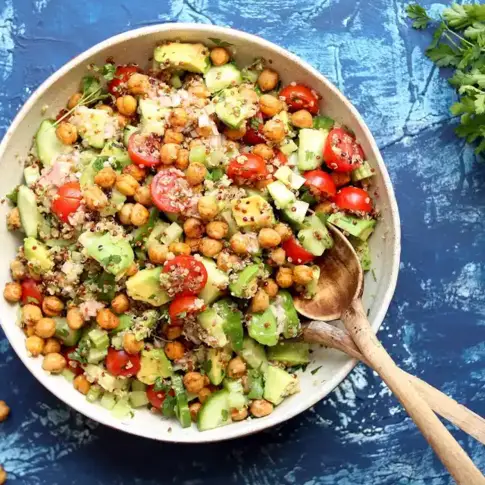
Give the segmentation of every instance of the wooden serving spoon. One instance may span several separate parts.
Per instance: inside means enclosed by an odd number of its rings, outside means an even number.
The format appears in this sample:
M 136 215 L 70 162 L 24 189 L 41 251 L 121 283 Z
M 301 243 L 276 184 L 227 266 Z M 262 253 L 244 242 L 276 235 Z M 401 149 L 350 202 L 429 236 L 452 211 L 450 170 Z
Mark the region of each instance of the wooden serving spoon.
M 485 478 L 463 449 L 446 428 L 410 381 L 397 366 L 377 338 L 369 323 L 362 305 L 361 298 L 363 287 L 363 272 L 357 254 L 349 242 L 338 229 L 329 225 L 335 244 L 318 262 L 321 271 L 316 295 L 311 301 L 295 297 L 295 306 L 301 314 L 311 319 L 328 321 L 340 318 L 355 343 L 371 366 L 376 371 L 399 400 L 442 462 L 459 485 L 485 485 Z

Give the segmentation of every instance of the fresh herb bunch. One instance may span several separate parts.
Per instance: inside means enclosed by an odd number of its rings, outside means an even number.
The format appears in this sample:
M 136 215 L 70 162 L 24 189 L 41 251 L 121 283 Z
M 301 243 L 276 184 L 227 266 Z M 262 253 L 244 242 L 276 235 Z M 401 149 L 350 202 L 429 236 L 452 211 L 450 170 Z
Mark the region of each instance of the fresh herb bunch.
M 423 7 L 417 4 L 411 4 L 407 6 L 407 14 L 413 21 L 413 27 L 417 29 L 423 29 L 432 24 L 437 25 L 431 43 L 425 53 L 437 66 L 454 68 L 455 72 L 449 81 L 457 90 L 460 97 L 459 101 L 451 106 L 451 113 L 456 116 L 460 116 L 461 123 L 456 130 L 457 135 L 465 139 L 470 143 L 478 142 L 475 153 L 485 152 L 485 5 L 462 5 L 454 4 L 449 8 L 445 9 L 440 19 L 436 20 L 431 18 Z

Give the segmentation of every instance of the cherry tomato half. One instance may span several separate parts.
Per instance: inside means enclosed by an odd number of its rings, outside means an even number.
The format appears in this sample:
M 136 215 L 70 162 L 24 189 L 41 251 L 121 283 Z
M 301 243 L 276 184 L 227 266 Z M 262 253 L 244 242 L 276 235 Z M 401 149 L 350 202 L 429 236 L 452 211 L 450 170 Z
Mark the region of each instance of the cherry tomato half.
M 68 223 L 70 214 L 75 213 L 81 204 L 82 196 L 80 185 L 78 182 L 69 182 L 59 187 L 57 194 L 52 203 L 51 209 L 61 221 Z
M 81 365 L 78 361 L 74 361 L 70 359 L 69 354 L 70 354 L 76 350 L 76 346 L 71 346 L 73 347 L 69 347 L 62 349 L 61 354 L 65 357 L 67 364 L 67 368 L 76 375 L 80 375 L 84 373 L 84 370 Z
M 362 149 L 353 136 L 341 128 L 335 128 L 330 131 L 326 141 L 323 153 L 323 157 L 325 162 L 328 167 L 337 172 L 349 172 L 354 170 L 360 166 L 364 160 L 364 154 Z
M 131 355 L 122 350 L 116 350 L 113 348 L 109 348 L 106 360 L 106 368 L 111 375 L 116 376 L 121 376 L 130 377 L 136 374 L 141 369 L 140 358 L 138 355 Z
M 279 96 L 284 98 L 290 112 L 299 111 L 297 110 L 305 109 L 313 114 L 317 114 L 319 109 L 318 98 L 314 92 L 309 88 L 301 84 L 290 85 L 291 84 L 280 90 Z
M 208 275 L 204 264 L 192 256 L 186 255 L 179 255 L 164 263 L 163 272 L 170 274 L 169 288 L 180 296 L 195 295 L 201 291 L 207 283 Z
M 189 205 L 193 195 L 192 190 L 186 180 L 178 170 L 169 168 L 161 170 L 156 174 L 152 181 L 150 188 L 153 201 L 159 210 L 170 213 L 179 213 L 184 211 Z
M 336 195 L 334 199 L 335 203 L 340 209 L 367 213 L 372 210 L 372 202 L 368 192 L 360 188 L 349 186 L 341 189 Z
M 246 132 L 242 140 L 247 144 L 254 145 L 262 143 L 267 143 L 263 135 L 263 131 L 264 121 L 262 113 L 258 112 L 253 118 L 249 120 Z
M 130 65 L 132 66 L 117 66 L 114 78 L 108 84 L 108 89 L 111 94 L 117 97 L 122 95 L 125 90 L 125 85 L 132 74 L 139 72 L 141 71 L 137 66 Z
M 331 198 L 335 196 L 336 192 L 336 186 L 332 178 L 328 173 L 318 169 L 310 171 L 304 173 L 303 176 L 306 180 L 305 184 L 316 197 L 322 197 Z
M 238 156 L 230 161 L 226 172 L 228 177 L 232 179 L 242 186 L 245 183 L 249 183 L 264 179 L 268 174 L 268 172 L 265 161 L 261 156 L 250 153 L 246 153 Z
M 285 250 L 288 260 L 295 264 L 305 264 L 311 262 L 315 258 L 314 255 L 304 249 L 296 239 L 295 237 L 292 237 L 287 240 L 283 242 L 281 246 Z
M 146 389 L 146 394 L 149 401 L 152 406 L 157 409 L 161 409 L 162 406 L 167 394 L 163 391 L 154 391 L 154 385 L 149 385 Z M 168 395 L 174 396 L 174 391 L 170 390 Z
M 152 135 L 143 135 L 139 133 L 134 133 L 129 137 L 128 148 L 128 153 L 130 158 L 134 164 L 144 167 L 153 167 L 158 165 L 161 163 L 160 156 L 160 141 Z
M 188 296 L 177 296 L 171 303 L 168 310 L 171 321 L 171 325 L 180 326 L 184 325 L 184 320 L 190 315 L 203 311 L 205 308 L 205 306 L 201 306 L 196 303 L 198 299 L 196 296 L 190 295 Z
M 288 158 L 283 152 L 279 151 L 278 151 L 275 157 L 276 159 L 280 164 L 280 165 L 284 165 L 288 162 Z
M 29 279 L 24 279 L 21 283 L 22 294 L 21 301 L 23 305 L 30 304 L 41 305 L 43 300 L 43 296 L 35 280 L 28 278 Z

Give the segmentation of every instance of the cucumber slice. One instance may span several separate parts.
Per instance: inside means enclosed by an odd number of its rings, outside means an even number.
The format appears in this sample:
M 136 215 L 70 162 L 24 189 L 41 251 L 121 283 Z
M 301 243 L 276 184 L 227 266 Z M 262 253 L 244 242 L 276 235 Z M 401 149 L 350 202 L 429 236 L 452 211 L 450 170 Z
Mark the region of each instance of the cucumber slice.
M 183 428 L 191 427 L 192 422 L 191 417 L 190 411 L 188 405 L 188 401 L 187 394 L 184 387 L 181 375 L 173 375 L 172 380 L 172 384 L 175 394 L 177 405 L 175 409 L 175 412 L 178 419 Z
M 102 394 L 102 390 L 100 386 L 96 385 L 92 385 L 89 390 L 86 396 L 86 400 L 91 403 L 95 402 L 100 398 Z
M 146 406 L 149 402 L 145 391 L 133 391 L 129 393 L 129 401 L 132 407 L 135 408 Z
M 274 200 L 276 204 L 277 208 L 282 209 L 286 208 L 295 202 L 296 198 L 293 192 L 287 188 L 283 182 L 279 181 L 276 181 L 269 184 L 267 188 L 270 194 Z
M 108 333 L 104 330 L 99 329 L 95 328 L 88 332 L 88 336 L 92 343 L 96 349 L 101 349 L 103 350 L 109 348 L 109 340 Z
M 17 201 L 22 227 L 27 237 L 37 237 L 38 229 L 40 222 L 40 214 L 37 205 L 36 197 L 34 192 L 26 186 L 20 185 L 18 192 Z
M 125 147 L 128 147 L 130 136 L 131 138 L 131 135 L 138 131 L 138 128 L 131 125 L 127 125 L 129 126 L 126 126 L 123 132 L 123 145 L 124 143 Z
M 377 220 L 371 219 L 365 219 L 359 218 L 342 213 L 336 213 L 329 216 L 328 222 L 336 226 L 351 235 L 365 241 L 369 238 L 373 231 Z
M 116 398 L 114 394 L 113 393 L 105 392 L 101 398 L 100 402 L 101 406 L 108 410 L 112 410 L 114 407 L 116 403 Z
M 60 155 L 68 152 L 72 150 L 72 147 L 65 145 L 57 138 L 56 131 L 56 126 L 53 120 L 43 120 L 35 136 L 36 149 L 40 160 L 45 167 L 51 167 L 55 159 Z
M 212 394 L 203 405 L 198 414 L 197 424 L 199 431 L 205 431 L 226 425 L 231 423 L 230 415 L 229 396 L 230 392 L 226 390 L 222 390 Z
M 326 227 L 318 217 L 314 215 L 305 218 L 304 224 L 306 227 L 298 232 L 298 239 L 304 248 L 316 256 L 321 256 L 325 250 L 331 248 L 333 245 L 333 241 L 331 236 Z
M 295 202 L 285 209 L 283 211 L 284 216 L 289 222 L 297 225 L 297 226 L 302 224 L 305 218 L 307 212 L 309 208 L 310 204 L 306 202 L 300 200 L 296 200 Z
M 373 176 L 374 176 L 374 169 L 372 169 L 368 162 L 364 161 L 360 167 L 356 169 L 351 172 L 351 178 L 353 182 L 355 182 L 369 178 Z
M 215 67 L 211 67 L 205 75 L 205 79 L 206 85 L 210 92 L 214 93 L 230 87 L 236 86 L 242 83 L 242 75 L 235 65 L 231 64 L 224 64 L 226 65 Z
M 258 370 L 252 369 L 247 372 L 248 382 L 248 386 L 250 390 L 248 394 L 248 399 L 262 399 L 264 390 L 264 385 L 263 374 Z
M 55 337 L 61 340 L 64 345 L 68 347 L 75 346 L 80 339 L 82 334 L 81 330 L 73 330 L 68 326 L 66 318 L 55 317 L 56 327 Z
M 299 135 L 298 164 L 298 169 L 302 171 L 312 170 L 318 168 L 322 163 L 323 159 L 322 154 L 329 132 L 326 130 L 304 128 L 300 130 Z
M 87 356 L 87 360 L 89 364 L 97 364 L 101 362 L 106 357 L 108 352 L 107 348 L 105 349 L 99 349 L 94 348 L 90 349 Z
M 281 167 L 276 171 L 274 175 L 276 179 L 284 183 L 288 187 L 292 189 L 297 190 L 305 183 L 306 179 L 297 173 L 292 171 L 287 165 Z
M 251 338 L 245 337 L 243 341 L 243 347 L 239 354 L 248 365 L 252 368 L 258 370 L 264 371 L 268 364 L 266 353 L 264 347 Z
M 277 321 L 270 307 L 261 314 L 253 314 L 250 321 L 248 323 L 248 330 L 249 336 L 261 344 L 268 346 L 273 346 L 277 344 L 279 336 Z
M 230 282 L 229 288 L 232 295 L 238 298 L 251 298 L 255 293 L 254 289 L 257 284 L 257 279 L 259 275 L 260 268 L 258 264 L 253 264 L 243 269 L 238 275 L 237 279 L 231 283 Z

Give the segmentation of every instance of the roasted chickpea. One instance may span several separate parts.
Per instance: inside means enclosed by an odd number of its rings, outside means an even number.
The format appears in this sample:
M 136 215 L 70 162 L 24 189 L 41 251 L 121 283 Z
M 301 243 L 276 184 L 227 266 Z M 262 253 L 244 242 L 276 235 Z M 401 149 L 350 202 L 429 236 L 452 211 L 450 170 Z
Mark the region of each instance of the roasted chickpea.
M 42 353 L 45 343 L 44 339 L 41 338 L 35 335 L 28 337 L 25 342 L 26 349 L 30 354 L 33 358 L 38 356 Z
M 279 287 L 284 288 L 286 288 L 290 287 L 293 283 L 293 277 L 291 268 L 281 267 L 278 271 L 276 277 L 276 281 Z
M 1 422 L 5 421 L 8 417 L 10 412 L 10 409 L 4 400 L 0 401 L 0 422 Z
M 241 421 L 247 418 L 248 414 L 248 410 L 247 407 L 243 407 L 239 409 L 235 408 L 231 408 L 231 419 L 236 422 Z
M 230 362 L 228 363 L 226 371 L 228 376 L 235 379 L 242 377 L 246 372 L 247 368 L 246 364 L 242 358 L 238 356 L 230 360 Z
M 148 255 L 151 262 L 155 264 L 163 264 L 167 259 L 168 254 L 169 250 L 168 246 L 156 242 L 149 245 L 148 250 Z
M 65 358 L 59 353 L 50 353 L 45 356 L 42 364 L 42 368 L 46 371 L 54 374 L 58 374 L 62 372 L 66 368 L 67 362 Z
M 67 145 L 71 145 L 75 143 L 78 137 L 77 127 L 72 124 L 67 122 L 61 122 L 56 129 L 56 136 L 63 144 Z
M 126 273 L 127 276 L 131 276 L 135 275 L 138 271 L 139 269 L 138 264 L 134 262 L 130 266 L 127 270 Z
M 188 244 L 191 250 L 191 253 L 194 253 L 199 252 L 201 240 L 200 238 L 192 238 L 186 237 L 184 241 L 187 245 Z
M 141 182 L 145 179 L 147 174 L 145 169 L 139 166 L 134 164 L 130 164 L 123 169 L 123 173 L 127 175 L 131 175 L 137 182 Z
M 136 113 L 137 105 L 137 100 L 133 96 L 129 95 L 125 95 L 117 98 L 116 101 L 116 106 L 118 110 L 122 115 L 130 117 Z
M 138 341 L 133 333 L 128 332 L 123 335 L 123 348 L 128 354 L 135 355 L 139 353 L 143 350 L 144 345 L 143 341 Z
M 206 229 L 208 236 L 214 239 L 221 239 L 225 238 L 228 233 L 229 228 L 227 223 L 222 221 L 212 221 L 207 224 Z
M 111 117 L 114 113 L 114 111 L 112 107 L 108 105 L 104 104 L 97 104 L 99 105 L 95 106 L 95 109 L 104 111 L 108 113 Z
M 269 306 L 270 302 L 269 301 L 269 295 L 261 288 L 252 299 L 251 302 L 251 312 L 256 313 L 262 312 L 266 310 Z
M 173 341 L 167 343 L 164 349 L 166 355 L 168 359 L 172 360 L 176 360 L 181 359 L 184 355 L 185 351 L 185 347 L 184 346 L 181 342 L 177 341 Z
M 266 67 L 260 74 L 257 81 L 258 85 L 263 92 L 267 92 L 272 90 L 276 88 L 277 84 L 278 84 L 279 78 L 278 74 L 273 70 Z
M 198 211 L 202 219 L 207 221 L 215 218 L 219 212 L 219 208 L 217 200 L 214 196 L 204 196 L 199 199 L 197 207 L 198 207 Z
M 33 304 L 25 304 L 21 309 L 21 313 L 22 323 L 28 326 L 33 325 L 39 321 L 43 317 L 41 309 L 37 306 Z
M 195 130 L 198 136 L 202 138 L 206 138 L 212 135 L 213 133 L 212 126 L 208 125 L 204 126 L 197 126 Z
M 310 112 L 304 109 L 291 113 L 291 123 L 298 128 L 312 128 L 313 124 L 313 118 Z
M 172 129 L 167 129 L 165 132 L 163 140 L 164 144 L 175 144 L 180 145 L 184 140 L 184 136 L 183 134 Z
M 20 212 L 17 206 L 16 208 L 11 209 L 8 214 L 7 217 L 7 228 L 11 231 L 17 230 L 21 228 L 21 225 Z
M 33 326 L 25 326 L 23 329 L 24 334 L 28 337 L 35 335 L 35 327 Z
M 221 241 L 207 237 L 203 237 L 201 241 L 200 246 L 200 252 L 205 256 L 210 258 L 214 258 L 220 253 L 223 248 L 223 245 Z
M 124 174 L 117 175 L 115 186 L 116 189 L 124 195 L 130 197 L 134 196 L 139 187 L 139 183 L 132 175 L 124 173 Z
M 72 307 L 68 309 L 66 318 L 68 326 L 73 330 L 77 330 L 83 327 L 85 321 L 82 314 L 81 310 L 77 307 Z
M 193 371 L 188 373 L 184 375 L 183 380 L 184 385 L 187 391 L 194 394 L 198 394 L 204 387 L 204 377 L 201 373 Z
M 13 303 L 19 302 L 22 296 L 22 288 L 20 284 L 16 282 L 6 283 L 4 290 L 4 297 L 8 302 Z
M 243 138 L 247 131 L 246 126 L 243 125 L 242 127 L 238 128 L 227 128 L 224 130 L 224 134 L 228 139 L 233 140 L 238 140 Z
M 241 259 L 237 256 L 226 251 L 219 252 L 217 259 L 217 267 L 223 271 L 228 272 L 236 267 L 241 264 Z
M 283 223 L 278 223 L 274 228 L 281 238 L 281 241 L 284 242 L 290 238 L 292 237 L 292 232 L 289 226 Z
M 190 255 L 191 251 L 191 249 L 189 245 L 185 243 L 181 242 L 174 242 L 169 245 L 169 252 L 171 252 L 176 255 Z
M 189 150 L 183 148 L 178 150 L 177 158 L 174 164 L 174 166 L 180 170 L 186 170 L 189 165 Z
M 256 155 L 261 156 L 264 160 L 269 160 L 275 157 L 274 151 L 272 148 L 265 144 L 261 143 L 254 146 L 252 152 Z
M 86 395 L 89 391 L 91 387 L 91 385 L 87 378 L 83 375 L 79 375 L 74 378 L 73 383 L 74 388 L 79 392 L 84 395 Z
M 120 129 L 123 129 L 129 124 L 130 120 L 131 119 L 119 113 L 117 113 L 116 116 L 118 123 L 118 125 Z
M 59 353 L 61 350 L 61 345 L 59 341 L 57 339 L 53 338 L 48 338 L 45 342 L 44 348 L 42 352 L 43 355 L 46 355 L 50 353 Z
M 282 248 L 278 248 L 273 250 L 269 253 L 270 263 L 271 263 L 277 266 L 280 266 L 284 264 L 286 260 L 286 253 Z
M 274 408 L 273 404 L 263 399 L 258 399 L 260 400 L 255 400 L 251 403 L 250 407 L 250 411 L 253 416 L 258 418 L 266 416 L 272 413 Z
M 188 92 L 195 96 L 196 97 L 201 99 L 205 99 L 209 97 L 210 93 L 207 88 L 204 84 L 194 84 L 188 88 Z
M 130 307 L 130 303 L 127 295 L 123 293 L 117 294 L 111 303 L 111 307 L 115 313 L 120 314 L 122 314 L 128 311 Z
M 264 291 L 267 293 L 270 298 L 272 298 L 276 296 L 278 292 L 278 286 L 274 280 L 272 279 L 268 279 L 264 281 L 263 286 Z
M 56 322 L 51 318 L 41 318 L 35 325 L 34 329 L 37 336 L 41 338 L 46 339 L 53 337 L 56 331 Z
M 58 297 L 52 296 L 48 296 L 43 299 L 42 306 L 42 310 L 44 314 L 51 317 L 60 315 L 64 308 L 64 304 Z
M 320 213 L 331 214 L 333 210 L 333 204 L 331 201 L 327 200 L 319 203 L 314 207 L 314 212 L 316 213 Z M 335 173 L 332 173 L 332 178 L 334 177 Z
M 303 265 L 298 265 L 293 267 L 293 279 L 296 284 L 304 285 L 312 281 L 313 277 L 313 271 L 311 267 Z
M 239 93 L 241 97 L 242 97 L 250 103 L 254 104 L 258 103 L 259 99 L 259 97 L 257 93 L 254 89 L 247 87 L 241 87 Z
M 237 254 L 244 255 L 248 254 L 248 240 L 247 235 L 238 232 L 233 235 L 230 240 L 230 246 L 233 251 Z
M 174 164 L 177 159 L 180 148 L 178 144 L 172 143 L 167 143 L 162 146 L 160 153 L 160 159 L 163 165 L 170 165 Z
M 192 421 L 195 422 L 197 421 L 197 417 L 202 405 L 200 402 L 194 402 L 189 405 L 189 409 Z
M 269 140 L 276 143 L 280 142 L 286 137 L 285 127 L 284 123 L 280 120 L 276 119 L 270 119 L 264 124 L 263 131 L 264 136 Z
M 171 125 L 177 127 L 185 127 L 188 121 L 188 116 L 186 111 L 184 108 L 176 107 L 171 112 L 169 120 Z
M 182 329 L 184 329 L 180 326 L 168 325 L 164 332 L 165 336 L 168 340 L 174 340 L 178 338 L 182 335 Z
M 77 92 L 75 93 L 74 93 L 70 96 L 67 104 L 67 108 L 70 110 L 75 108 L 79 103 L 82 97 L 82 93 L 78 92 Z
M 130 220 L 132 224 L 139 227 L 145 224 L 149 220 L 150 213 L 146 207 L 139 203 L 136 203 L 133 207 L 130 216 Z
M 131 223 L 131 215 L 133 210 L 134 204 L 132 203 L 127 203 L 122 206 L 122 207 L 120 211 L 118 212 L 118 216 L 121 223 L 125 225 L 130 225 Z
M 267 116 L 272 117 L 279 113 L 283 108 L 283 103 L 276 97 L 269 94 L 264 94 L 259 98 L 260 111 Z
M 273 229 L 269 228 L 264 228 L 260 230 L 258 236 L 258 240 L 261 247 L 266 248 L 272 248 L 278 246 L 281 242 L 281 238 L 278 232 Z
M 191 149 L 191 150 L 196 147 L 200 146 L 204 146 L 204 142 L 199 138 L 198 138 L 190 141 L 189 145 L 189 149 Z
M 201 389 L 198 394 L 198 398 L 201 403 L 204 403 L 212 393 L 211 389 L 207 387 L 205 387 Z
M 207 171 L 206 166 L 201 163 L 197 162 L 193 162 L 189 164 L 185 173 L 187 181 L 191 186 L 195 186 L 203 182 L 205 178 Z
M 137 190 L 134 196 L 135 201 L 147 207 L 151 206 L 152 204 L 151 189 L 147 186 L 140 186 Z
M 84 189 L 83 194 L 84 200 L 87 207 L 91 210 L 96 211 L 100 211 L 108 205 L 108 199 L 105 193 L 97 186 L 93 185 L 88 187 Z
M 137 95 L 142 95 L 147 93 L 149 89 L 150 85 L 149 78 L 148 76 L 140 73 L 133 73 L 128 80 L 127 85 L 128 88 L 131 93 Z
M 0 464 L 0 485 L 4 485 L 7 479 L 7 474 L 3 467 Z
M 112 188 L 116 181 L 116 172 L 110 167 L 105 167 L 96 174 L 94 178 L 94 182 L 99 186 L 105 189 Z
M 203 223 L 198 219 L 190 217 L 186 220 L 183 225 L 184 233 L 190 238 L 201 238 L 204 233 L 205 228 Z
M 10 263 L 10 267 L 11 273 L 13 280 L 18 281 L 19 281 L 25 278 L 26 274 L 26 269 L 24 264 L 18 260 L 15 260 Z
M 214 66 L 221 66 L 228 63 L 230 59 L 230 55 L 229 53 L 225 48 L 221 47 L 214 47 L 211 51 L 210 53 L 210 57 L 211 61 Z
M 100 327 L 106 330 L 112 330 L 118 327 L 119 323 L 119 318 L 110 310 L 106 308 L 102 308 L 104 309 L 99 310 L 96 317 L 97 322 Z

